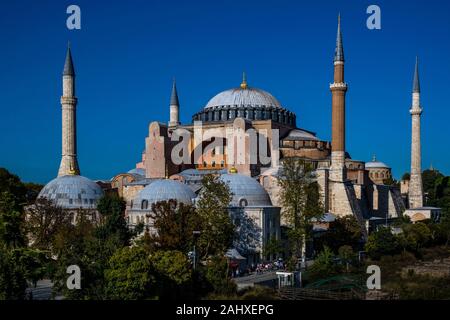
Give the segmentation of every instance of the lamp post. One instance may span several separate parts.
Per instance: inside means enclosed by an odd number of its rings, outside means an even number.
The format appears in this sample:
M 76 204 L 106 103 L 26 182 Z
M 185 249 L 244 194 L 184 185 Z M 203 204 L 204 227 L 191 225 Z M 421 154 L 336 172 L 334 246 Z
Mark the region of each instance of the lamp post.
M 194 242 L 193 249 L 193 268 L 195 271 L 196 267 L 197 260 L 196 245 L 196 241 L 199 236 L 201 232 L 199 231 L 193 231 Z

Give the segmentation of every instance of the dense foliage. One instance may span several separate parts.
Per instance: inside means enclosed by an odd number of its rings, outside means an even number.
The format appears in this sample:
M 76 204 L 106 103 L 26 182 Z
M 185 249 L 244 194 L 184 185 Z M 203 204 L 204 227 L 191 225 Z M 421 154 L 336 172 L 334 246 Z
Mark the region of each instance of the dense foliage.
M 305 247 L 306 241 L 312 237 L 312 219 L 320 219 L 323 215 L 323 210 L 319 194 L 319 186 L 315 180 L 313 167 L 308 163 L 299 159 L 289 158 L 283 161 L 283 169 L 280 174 L 278 181 L 281 188 L 280 199 L 283 209 L 282 214 L 289 227 L 288 234 L 290 249 L 293 257 L 293 261 L 297 261 L 300 258 L 305 255 Z

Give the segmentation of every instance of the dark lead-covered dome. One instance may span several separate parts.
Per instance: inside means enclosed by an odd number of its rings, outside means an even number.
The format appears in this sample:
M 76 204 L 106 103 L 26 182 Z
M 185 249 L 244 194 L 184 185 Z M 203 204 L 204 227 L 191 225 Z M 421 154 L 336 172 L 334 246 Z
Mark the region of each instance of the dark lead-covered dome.
M 269 120 L 289 126 L 296 127 L 296 117 L 294 113 L 282 107 L 279 101 L 271 94 L 263 90 L 246 86 L 248 85 L 244 81 L 241 87 L 231 89 L 221 92 L 208 101 L 204 109 L 193 116 L 193 121 L 211 122 L 224 121 L 231 121 L 238 117 L 252 121 L 263 120 Z

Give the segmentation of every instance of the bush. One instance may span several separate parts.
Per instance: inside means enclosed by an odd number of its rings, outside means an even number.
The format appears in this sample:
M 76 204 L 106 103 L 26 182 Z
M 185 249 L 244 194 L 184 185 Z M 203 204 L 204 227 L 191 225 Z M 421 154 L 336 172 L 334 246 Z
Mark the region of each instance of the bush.
M 400 252 L 400 247 L 398 242 L 395 236 L 394 236 L 389 228 L 383 227 L 369 235 L 368 239 L 366 243 L 365 248 L 367 252 L 371 258 L 376 260 L 380 259 L 384 255 L 393 255 Z
M 231 281 L 228 272 L 229 271 L 227 259 L 221 255 L 214 256 L 207 264 L 205 276 L 207 280 L 210 284 L 216 294 L 223 294 L 228 295 L 236 293 L 236 287 L 235 283 Z
M 339 273 L 339 268 L 334 261 L 334 256 L 331 250 L 326 246 L 325 246 L 323 250 L 319 254 L 315 260 L 314 263 L 308 272 L 308 276 L 311 281 L 315 281 L 316 280 L 330 277 Z

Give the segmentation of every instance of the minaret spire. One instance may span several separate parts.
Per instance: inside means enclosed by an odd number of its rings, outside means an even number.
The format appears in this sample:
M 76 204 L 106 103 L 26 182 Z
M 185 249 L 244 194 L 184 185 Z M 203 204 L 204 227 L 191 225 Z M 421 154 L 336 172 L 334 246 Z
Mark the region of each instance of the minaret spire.
M 77 147 L 76 124 L 76 113 L 77 99 L 75 95 L 75 75 L 74 66 L 69 42 L 67 49 L 65 62 L 63 72 L 63 93 L 61 98 L 62 112 L 62 157 L 58 174 L 58 176 L 71 175 L 79 175 L 80 173 L 77 157 Z
M 418 62 L 418 58 L 416 55 L 416 60 L 414 76 L 413 85 L 413 92 L 416 93 L 420 93 L 420 84 L 419 77 Z
M 408 195 L 410 208 L 417 208 L 423 206 L 423 186 L 422 181 L 421 158 L 421 118 L 422 110 L 420 102 L 420 85 L 419 80 L 418 59 L 416 56 L 416 62 L 413 81 L 412 104 L 410 111 L 412 122 L 411 156 L 411 176 L 409 184 L 409 193 Z
M 340 13 L 338 19 L 338 23 L 336 44 L 334 60 L 334 82 L 329 86 L 332 93 L 332 147 L 330 175 L 331 180 L 339 182 L 344 182 L 346 179 L 345 154 L 345 97 L 347 89 L 347 85 L 344 79 L 344 58 Z
M 171 96 L 170 103 L 170 105 L 174 105 L 179 106 L 179 102 L 177 90 L 176 85 L 176 79 L 174 78 L 173 80 Z
M 72 56 L 71 54 L 70 43 L 69 41 L 68 43 L 65 62 L 63 72 L 63 76 L 75 76 L 75 74 Z
M 169 127 L 175 127 L 179 125 L 180 125 L 179 118 L 179 100 L 177 91 L 176 82 L 175 78 L 174 77 L 172 85 L 172 89 L 170 101 L 170 116 Z
M 335 63 L 337 61 L 345 62 L 344 55 L 343 42 L 342 38 L 341 25 L 341 17 L 339 12 L 338 19 L 338 24 L 336 42 L 335 55 L 334 59 Z

